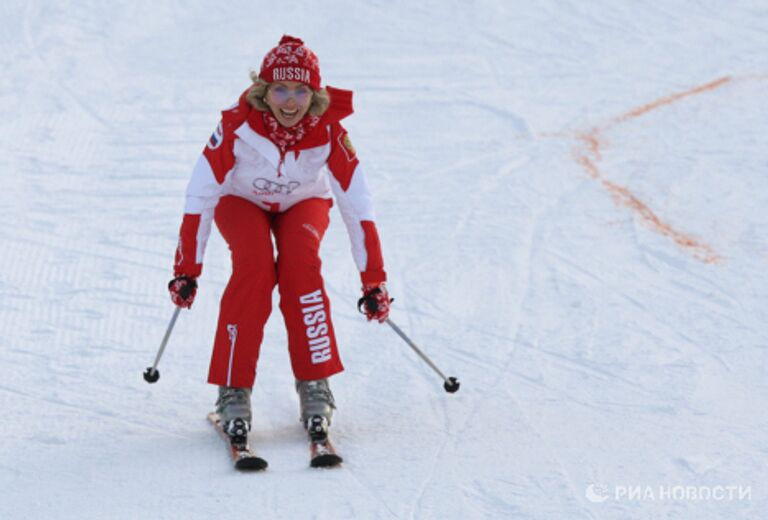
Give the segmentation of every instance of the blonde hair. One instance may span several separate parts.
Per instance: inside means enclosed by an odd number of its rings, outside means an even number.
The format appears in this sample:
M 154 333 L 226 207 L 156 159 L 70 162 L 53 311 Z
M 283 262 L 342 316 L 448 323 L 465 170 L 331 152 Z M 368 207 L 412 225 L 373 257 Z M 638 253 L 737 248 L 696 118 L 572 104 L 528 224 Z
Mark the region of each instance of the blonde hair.
M 271 84 L 260 78 L 256 71 L 251 71 L 250 76 L 253 83 L 248 92 L 246 98 L 250 105 L 257 110 L 264 112 L 270 110 L 269 106 L 266 104 L 265 99 L 268 89 Z M 330 104 L 330 96 L 325 88 L 318 90 L 312 90 L 313 94 L 312 99 L 308 113 L 315 116 L 321 116 L 327 109 Z

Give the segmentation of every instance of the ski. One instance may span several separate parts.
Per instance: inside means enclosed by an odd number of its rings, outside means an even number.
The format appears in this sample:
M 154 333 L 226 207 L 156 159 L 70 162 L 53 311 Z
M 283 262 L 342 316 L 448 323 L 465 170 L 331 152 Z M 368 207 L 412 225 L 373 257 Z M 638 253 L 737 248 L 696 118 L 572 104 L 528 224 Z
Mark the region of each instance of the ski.
M 227 442 L 235 469 L 257 471 L 266 469 L 268 465 L 267 461 L 256 454 L 256 453 L 249 445 L 247 437 L 247 431 L 244 435 L 232 436 L 228 435 L 224 430 L 219 417 L 217 413 L 213 412 L 208 414 L 208 419 L 220 434 Z
M 310 447 L 310 466 L 314 468 L 327 468 L 339 466 L 343 461 L 342 457 L 338 455 L 333 445 L 328 437 L 328 422 L 324 417 L 318 416 L 313 416 L 308 419 L 307 424 L 307 431 L 309 435 Z
M 311 438 L 310 443 L 311 455 L 310 466 L 314 468 L 325 468 L 334 467 L 340 465 L 344 460 L 337 454 L 334 447 L 328 439 L 322 440 L 312 440 Z

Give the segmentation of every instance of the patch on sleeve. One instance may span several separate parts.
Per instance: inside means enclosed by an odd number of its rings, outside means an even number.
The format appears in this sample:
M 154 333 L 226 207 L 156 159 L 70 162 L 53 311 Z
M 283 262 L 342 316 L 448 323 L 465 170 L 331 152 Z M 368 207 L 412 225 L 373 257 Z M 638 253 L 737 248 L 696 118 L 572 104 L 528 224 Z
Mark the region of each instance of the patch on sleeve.
M 341 143 L 341 147 L 348 161 L 354 160 L 356 156 L 356 151 L 352 144 L 350 139 L 348 133 L 345 132 L 340 138 Z
M 223 141 L 223 132 L 222 123 L 220 122 L 212 134 L 207 145 L 208 149 L 215 150 L 220 146 Z

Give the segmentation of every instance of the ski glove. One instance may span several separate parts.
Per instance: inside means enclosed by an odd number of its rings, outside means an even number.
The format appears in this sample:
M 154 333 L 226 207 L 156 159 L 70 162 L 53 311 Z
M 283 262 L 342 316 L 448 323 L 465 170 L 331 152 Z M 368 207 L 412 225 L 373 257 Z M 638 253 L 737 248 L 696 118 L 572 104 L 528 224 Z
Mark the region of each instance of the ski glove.
M 382 324 L 388 318 L 391 301 L 384 283 L 374 285 L 365 285 L 362 289 L 363 295 L 358 301 L 358 307 L 362 313 L 364 313 L 369 321 L 375 320 Z
M 187 308 L 191 308 L 193 302 L 196 294 L 197 286 L 196 278 L 183 275 L 176 277 L 169 282 L 168 287 L 173 303 L 178 307 Z

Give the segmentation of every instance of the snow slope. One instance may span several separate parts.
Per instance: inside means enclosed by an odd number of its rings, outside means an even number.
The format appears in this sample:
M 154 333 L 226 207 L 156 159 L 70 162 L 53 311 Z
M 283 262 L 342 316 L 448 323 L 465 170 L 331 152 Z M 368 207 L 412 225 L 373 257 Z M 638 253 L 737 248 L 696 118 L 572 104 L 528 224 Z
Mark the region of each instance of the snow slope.
M 586 2 L 379 2 L 222 3 L 6 1 L 0 7 L 0 200 L 5 222 L 0 229 L 0 407 L 0 518 L 400 518 L 561 518 L 565 519 L 762 518 L 768 505 L 767 345 L 768 247 L 768 9 L 762 1 Z M 271 467 L 265 475 L 236 474 L 205 418 L 215 397 L 205 380 L 218 303 L 229 271 L 226 247 L 214 232 L 195 308 L 181 315 L 153 387 L 142 381 L 141 371 L 152 362 L 172 309 L 166 291 L 188 175 L 219 114 L 247 86 L 247 74 L 284 32 L 301 36 L 320 56 L 325 83 L 355 90 L 357 113 L 346 124 L 370 175 L 395 306 L 391 317 L 448 373 L 459 377 L 463 388 L 452 396 L 442 391 L 439 379 L 386 327 L 366 323 L 355 310 L 358 280 L 338 213 L 323 245 L 324 267 L 346 370 L 332 382 L 339 408 L 333 435 L 347 462 L 339 471 L 309 470 L 279 313 L 268 324 L 254 397 L 256 421 L 252 439 Z

